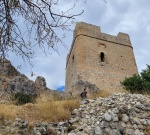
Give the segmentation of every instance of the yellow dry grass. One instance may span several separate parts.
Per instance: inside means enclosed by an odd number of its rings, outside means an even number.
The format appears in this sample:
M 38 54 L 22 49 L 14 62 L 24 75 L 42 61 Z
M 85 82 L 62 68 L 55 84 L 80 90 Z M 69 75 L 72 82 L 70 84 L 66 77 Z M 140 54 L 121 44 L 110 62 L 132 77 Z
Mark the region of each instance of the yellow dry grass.
M 3 118 L 11 120 L 15 119 L 16 117 L 20 117 L 25 120 L 25 119 L 30 121 L 30 123 L 41 122 L 43 121 L 48 122 L 52 122 L 63 121 L 69 119 L 71 114 L 71 111 L 76 108 L 79 108 L 79 100 L 74 99 L 64 100 L 57 100 L 56 97 L 50 97 L 43 94 L 37 98 L 37 99 L 36 103 L 32 104 L 33 103 L 29 103 L 21 106 L 17 106 L 13 104 L 0 104 L 0 118 Z
M 17 112 L 19 108 L 18 106 L 6 104 L 0 104 L 0 118 L 4 117 L 6 119 L 13 119 L 17 117 Z
M 46 102 L 35 104 L 29 104 L 23 105 L 19 114 L 21 118 L 27 119 L 32 122 L 44 121 L 51 122 L 63 121 L 69 119 L 70 117 L 71 112 L 74 108 L 78 108 L 79 106 L 79 102 L 76 100 L 62 100 L 60 101 L 54 101 Z
M 95 99 L 99 97 L 106 98 L 112 94 L 110 93 L 109 93 L 106 91 L 99 91 L 101 92 L 94 93 L 88 96 L 88 98 L 90 98 Z
M 36 99 L 36 103 L 43 103 L 53 101 L 59 101 L 60 100 L 56 94 L 52 93 L 48 93 L 44 91 L 39 93 L 38 92 L 38 97 Z

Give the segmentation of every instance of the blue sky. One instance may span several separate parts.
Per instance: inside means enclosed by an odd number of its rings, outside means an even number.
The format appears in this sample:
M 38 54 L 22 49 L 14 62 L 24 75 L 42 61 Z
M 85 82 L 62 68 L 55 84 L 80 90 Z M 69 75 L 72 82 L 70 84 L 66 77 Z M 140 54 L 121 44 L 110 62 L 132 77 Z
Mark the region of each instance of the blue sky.
M 65 86 L 60 86 L 56 88 L 56 90 L 63 91 L 65 90 Z
M 101 0 L 93 0 L 95 1 L 88 0 L 86 4 L 80 1 L 72 12 L 77 13 L 80 11 L 84 10 L 84 13 L 80 16 L 76 18 L 76 21 L 79 22 L 81 21 L 95 25 L 100 26 L 102 32 L 107 34 L 116 35 L 120 32 L 129 34 L 131 42 L 133 47 L 138 69 L 140 73 L 140 71 L 146 68 L 146 64 L 150 64 L 150 57 L 149 53 L 150 49 L 150 10 L 149 6 L 150 4 L 150 0 L 146 0 L 142 1 L 138 0 L 106 0 L 107 4 Z M 64 41 L 69 49 L 67 49 L 60 44 L 58 46 L 59 55 L 52 50 L 47 50 L 52 54 L 48 56 L 45 56 L 40 49 L 36 49 L 36 56 L 33 60 L 34 66 L 33 71 L 35 76 L 31 77 L 31 70 L 28 64 L 24 64 L 24 62 L 19 58 L 13 55 L 9 59 L 16 68 L 18 65 L 22 65 L 22 68 L 18 70 L 27 76 L 34 81 L 37 76 L 41 76 L 45 77 L 48 87 L 52 89 L 64 89 L 65 83 L 65 75 L 66 57 L 69 51 L 73 37 L 73 31 L 70 32 L 66 32 L 66 37 Z M 60 8 L 69 8 L 74 0 L 63 0 Z M 75 26 L 72 24 L 71 29 L 73 30 Z M 58 31 L 61 36 L 62 33 Z

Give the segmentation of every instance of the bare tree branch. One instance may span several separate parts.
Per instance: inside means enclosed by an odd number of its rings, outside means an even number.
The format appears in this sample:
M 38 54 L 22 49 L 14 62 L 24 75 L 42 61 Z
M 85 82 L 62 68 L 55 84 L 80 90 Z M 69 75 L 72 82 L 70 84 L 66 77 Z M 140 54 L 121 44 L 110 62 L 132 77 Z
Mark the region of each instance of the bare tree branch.
M 33 48 L 38 45 L 43 51 L 46 55 L 47 54 L 46 50 L 48 50 L 45 48 L 51 48 L 55 50 L 57 52 L 56 44 L 59 42 L 66 47 L 65 43 L 63 42 L 61 37 L 59 37 L 55 31 L 56 27 L 59 30 L 70 30 L 67 28 L 71 25 L 71 21 L 76 17 L 82 14 L 84 12 L 82 11 L 76 14 L 70 14 L 71 10 L 77 5 L 74 5 L 65 11 L 57 10 L 59 6 L 59 0 L 1 0 L 0 3 L 0 57 L 4 59 L 8 56 L 9 56 L 9 51 L 13 52 L 17 55 L 20 55 L 23 59 L 27 59 L 29 61 L 33 56 L 34 52 Z M 20 20 L 22 23 L 22 25 L 19 24 Z M 80 1 L 78 0 L 74 0 L 75 2 Z
M 9 57 L 9 51 L 13 52 L 17 55 L 21 56 L 23 59 L 27 59 L 29 61 L 33 58 L 34 52 L 34 47 L 38 46 L 42 49 L 45 54 L 47 54 L 47 49 L 51 48 L 55 51 L 58 52 L 57 48 L 56 48 L 58 43 L 61 43 L 65 48 L 66 46 L 62 39 L 63 35 L 60 38 L 56 32 L 56 28 L 59 30 L 69 30 L 70 25 L 74 22 L 75 17 L 80 16 L 83 12 L 84 11 L 79 11 L 81 12 L 75 14 L 71 14 L 71 12 L 75 7 L 78 1 L 82 1 L 84 2 L 87 0 L 71 0 L 75 3 L 69 9 L 65 9 L 65 11 L 60 9 L 60 2 L 63 2 L 63 0 L 59 1 L 60 0 L 0 0 L 0 55 L 4 60 L 8 55 Z

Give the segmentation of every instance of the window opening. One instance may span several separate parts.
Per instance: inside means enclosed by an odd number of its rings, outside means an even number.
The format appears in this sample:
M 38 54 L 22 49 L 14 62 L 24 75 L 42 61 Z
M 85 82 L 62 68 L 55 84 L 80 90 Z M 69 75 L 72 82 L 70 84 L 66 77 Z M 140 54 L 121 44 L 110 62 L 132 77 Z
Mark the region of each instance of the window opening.
M 101 62 L 104 62 L 105 60 L 104 53 L 102 51 L 100 54 L 100 58 Z
M 72 61 L 74 64 L 74 56 L 73 54 Z

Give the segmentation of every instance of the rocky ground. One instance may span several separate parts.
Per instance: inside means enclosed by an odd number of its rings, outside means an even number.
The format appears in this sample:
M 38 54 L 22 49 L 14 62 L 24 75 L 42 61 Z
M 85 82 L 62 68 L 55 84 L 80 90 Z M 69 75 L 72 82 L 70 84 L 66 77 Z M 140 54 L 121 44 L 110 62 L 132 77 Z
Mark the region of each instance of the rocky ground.
M 72 125 L 76 128 L 67 135 L 150 135 L 150 97 L 138 94 L 113 94 L 113 95 L 107 98 L 99 98 L 96 100 L 90 100 L 90 103 L 86 104 L 82 104 L 79 109 L 75 109 L 73 112 L 73 115 L 70 121 L 72 121 Z
M 87 101 L 82 101 L 79 109 L 75 109 L 72 113 L 70 120 L 64 122 L 52 123 L 35 123 L 32 127 L 30 126 L 28 121 L 17 118 L 14 122 L 10 121 L 3 120 L 1 119 L 0 131 L 1 135 L 7 135 L 11 134 L 18 135 L 150 135 L 150 96 L 146 96 L 139 94 L 114 94 L 106 98 L 98 98 L 95 100 L 89 100 L 89 103 L 85 102 Z

